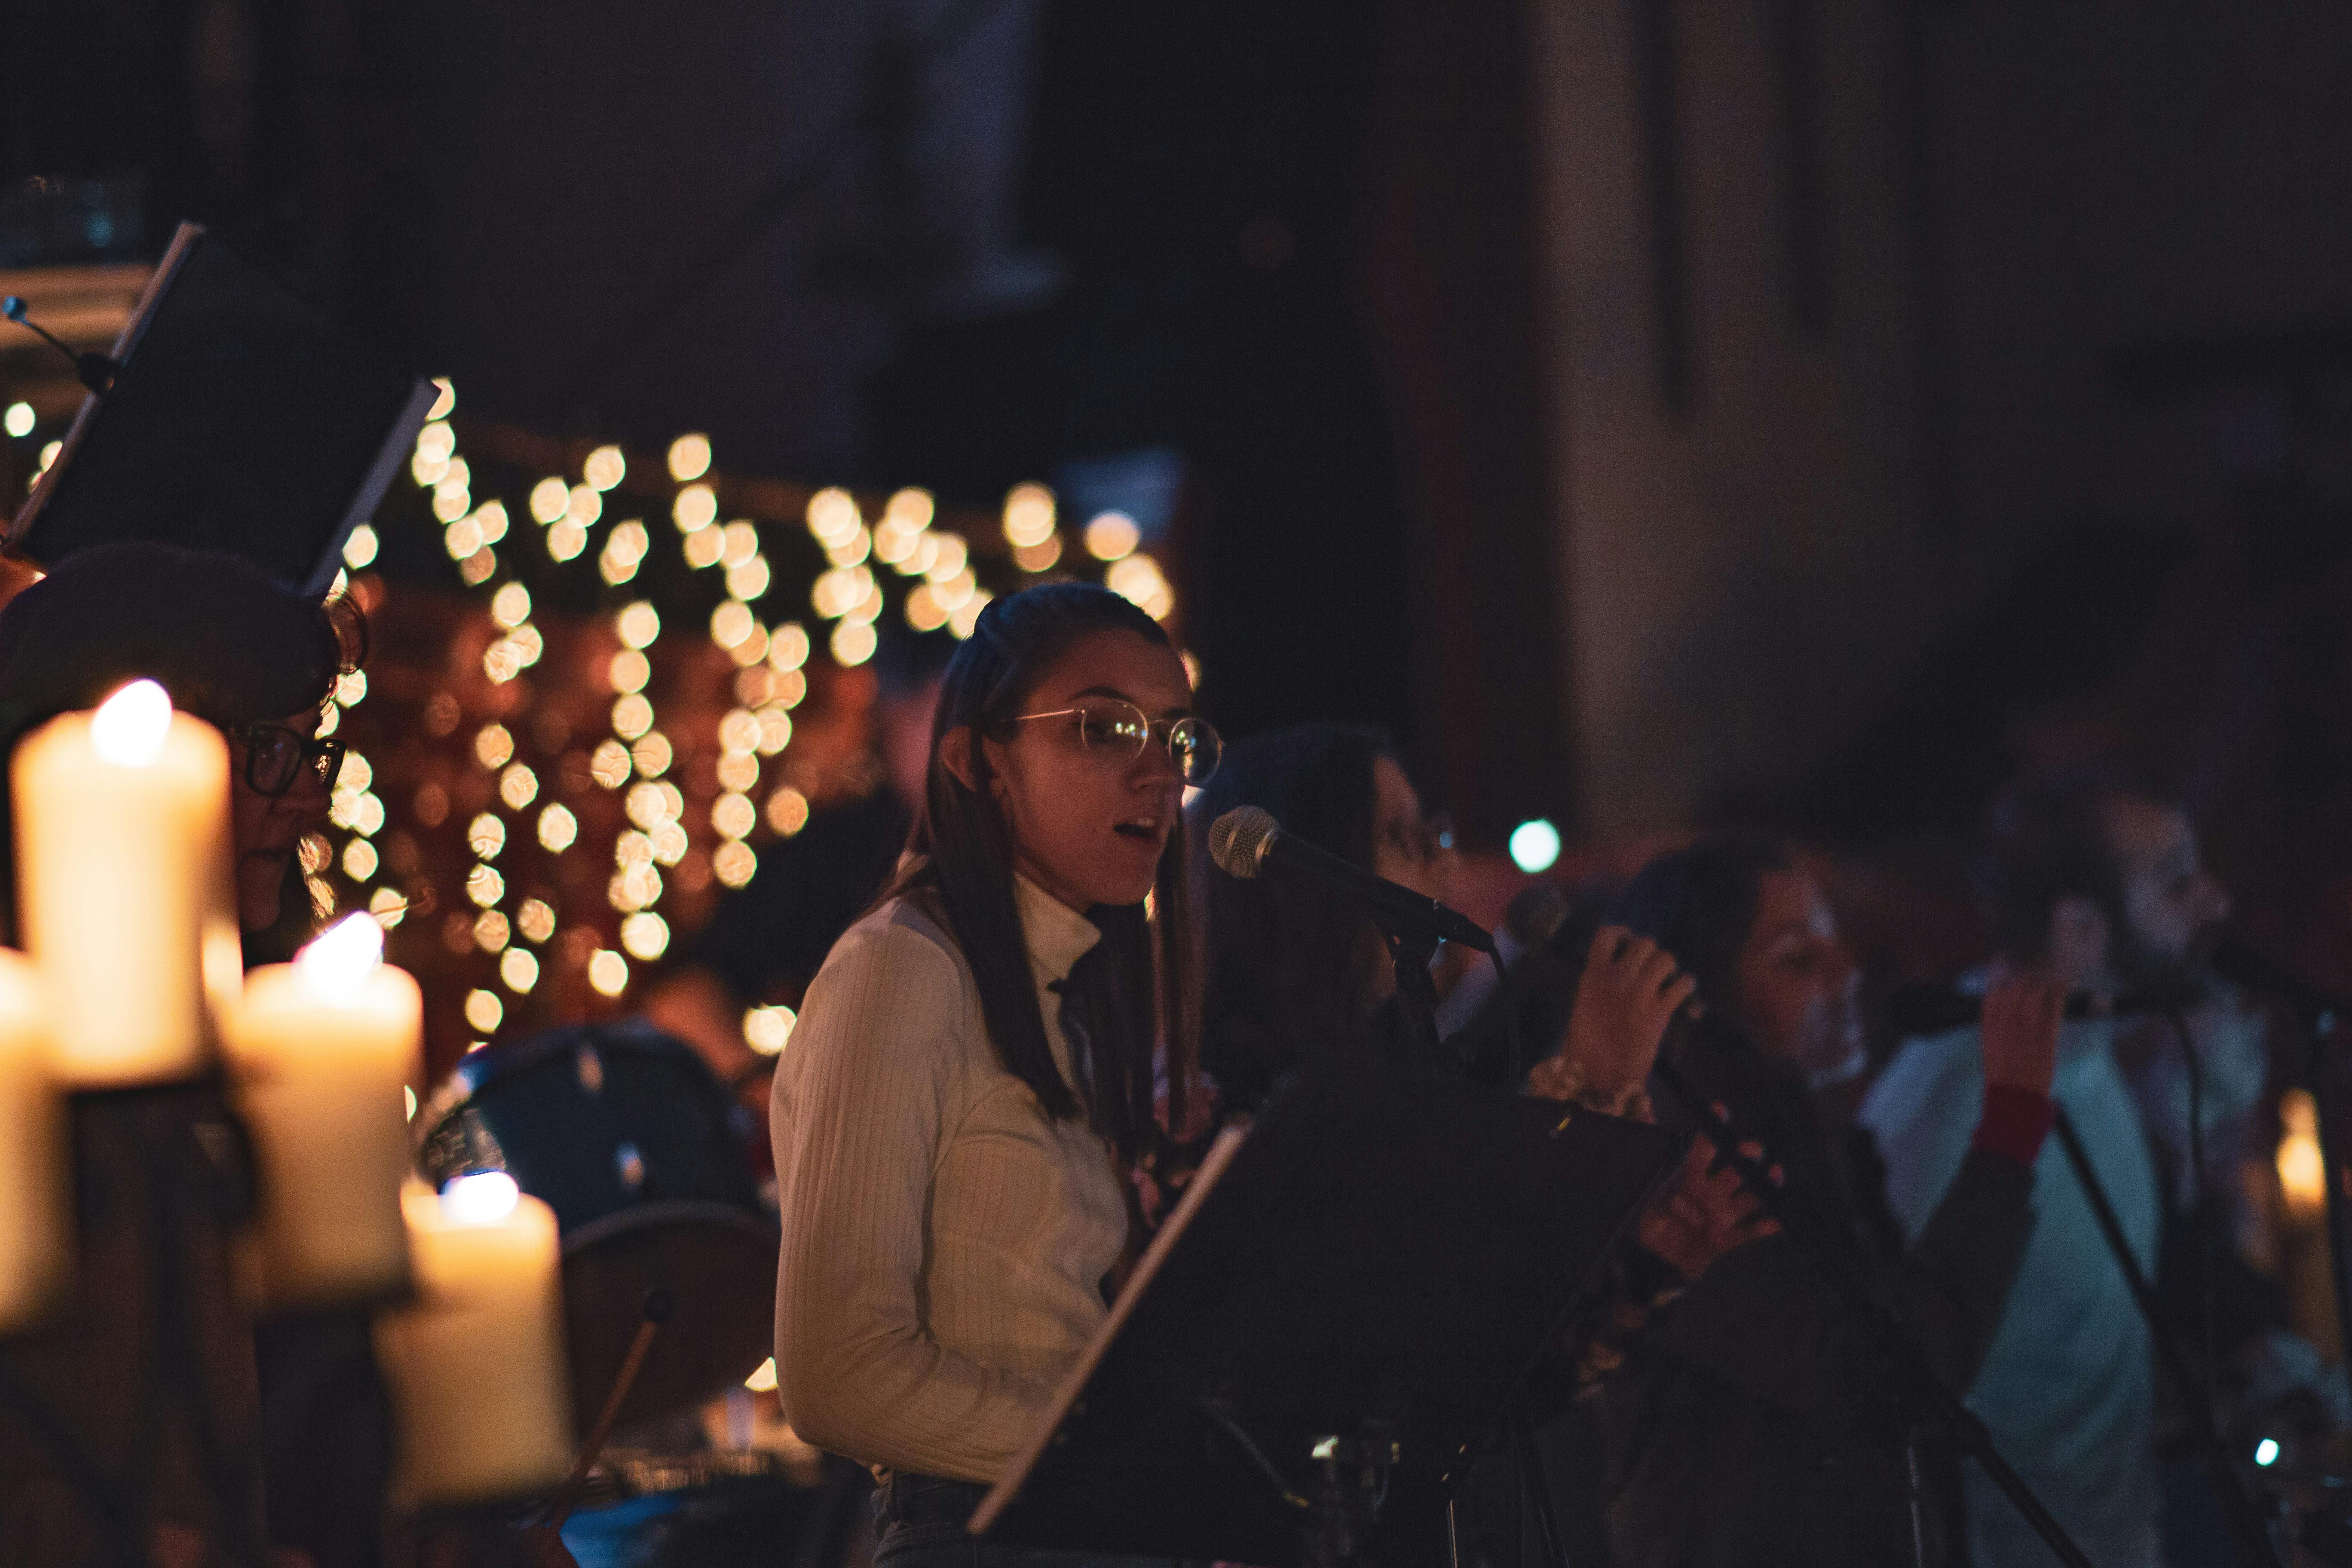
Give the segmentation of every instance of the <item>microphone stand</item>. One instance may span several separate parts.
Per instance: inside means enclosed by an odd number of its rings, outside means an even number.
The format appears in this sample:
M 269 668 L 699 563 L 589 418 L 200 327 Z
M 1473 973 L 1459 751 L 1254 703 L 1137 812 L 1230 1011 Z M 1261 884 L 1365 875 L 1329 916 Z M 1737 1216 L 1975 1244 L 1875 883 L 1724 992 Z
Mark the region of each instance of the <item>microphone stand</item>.
M 1944 1383 L 1898 1319 L 1874 1297 L 1836 1249 L 1808 1229 L 1806 1221 L 1769 1173 L 1772 1156 L 1769 1147 L 1760 1160 L 1748 1156 L 1741 1144 L 1759 1142 L 1744 1132 L 1662 1052 L 1654 1066 L 1654 1077 L 1686 1107 L 1766 1212 L 1811 1260 L 1895 1375 L 1914 1408 L 1944 1428 L 1996 1484 L 2057 1558 L 2070 1568 L 2095 1568 L 2089 1559 L 2021 1477 L 2000 1453 L 1986 1425 Z
M 2230 1457 L 2213 1411 L 2211 1394 L 2195 1373 L 2189 1357 L 2164 1318 L 2154 1289 L 2132 1250 L 2117 1214 L 2090 1161 L 2086 1148 L 2064 1106 L 2058 1106 L 2053 1129 L 2152 1337 L 2157 1360 L 2189 1412 L 2218 1497 L 2252 1560 L 2274 1565 L 2281 1563 L 2267 1518 Z
M 1444 1045 L 1436 1024 L 1437 995 L 1431 971 L 1441 941 L 1426 931 L 1392 929 L 1375 908 L 1371 918 L 1381 926 L 1395 973 L 1397 1003 L 1404 1027 L 1419 1047 L 1423 1059 L 1433 1064 L 1443 1059 Z M 1508 1422 L 1508 1440 L 1512 1446 L 1522 1506 L 1532 1503 L 1546 1568 L 1570 1568 L 1559 1514 L 1543 1470 L 1531 1418 L 1523 1402 Z M 1449 1559 L 1458 1561 L 1458 1543 L 1454 1526 L 1454 1510 L 1449 1500 L 1447 1517 Z M 1525 1511 L 1518 1518 L 1524 1542 Z

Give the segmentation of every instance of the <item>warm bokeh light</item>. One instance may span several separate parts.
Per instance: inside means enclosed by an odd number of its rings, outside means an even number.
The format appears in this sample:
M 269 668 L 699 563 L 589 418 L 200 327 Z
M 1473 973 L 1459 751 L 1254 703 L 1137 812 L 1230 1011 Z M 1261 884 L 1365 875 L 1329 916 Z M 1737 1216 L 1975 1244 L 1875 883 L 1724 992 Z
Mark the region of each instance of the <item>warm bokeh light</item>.
M 378 535 L 372 525 L 362 522 L 355 527 L 346 541 L 342 554 L 349 570 L 358 571 L 371 564 L 376 558 L 379 548 Z
M 1087 523 L 1084 536 L 1086 547 L 1091 555 L 1107 562 L 1120 560 L 1133 553 L 1141 542 L 1141 531 L 1132 518 L 1122 512 L 1113 510 L 1100 513 Z
M 481 989 L 469 991 L 465 1003 L 465 1016 L 469 1026 L 479 1033 L 487 1035 L 496 1031 L 503 1018 L 503 1004 L 495 993 Z
M 432 377 L 432 384 L 437 390 L 437 395 L 428 412 L 428 419 L 435 421 L 444 421 L 454 410 L 457 399 L 452 379 L 446 377 Z
M 467 842 L 469 849 L 478 858 L 486 861 L 496 858 L 505 846 L 507 832 L 505 822 L 494 814 L 485 812 L 473 818 L 467 828 Z
M 796 835 L 805 826 L 810 816 L 810 803 L 802 792 L 789 785 L 778 787 L 769 799 L 766 814 L 770 826 L 782 837 L 789 837 Z
M 476 758 L 485 768 L 493 769 L 503 766 L 514 755 L 514 746 L 511 735 L 502 724 L 493 723 L 484 727 L 476 736 L 474 749 Z
M 626 466 L 625 456 L 619 447 L 608 444 L 593 449 L 583 462 L 583 474 L 586 482 L 598 491 L 609 491 L 617 486 L 625 475 Z
M 708 471 L 712 460 L 712 448 L 708 437 L 698 433 L 688 433 L 676 437 L 667 451 L 667 468 L 673 479 L 681 482 L 697 479 Z
M 495 868 L 487 865 L 477 865 L 469 871 L 466 884 L 467 895 L 477 906 L 485 907 L 495 905 L 503 898 L 505 889 L 504 879 Z
M 617 699 L 613 707 L 611 720 L 614 731 L 625 740 L 634 740 L 651 728 L 654 719 L 652 705 L 641 693 L 629 693 Z
M 588 538 L 587 529 L 581 521 L 568 517 L 559 521 L 549 529 L 546 537 L 547 550 L 551 560 L 562 563 L 574 559 L 584 550 Z
M 540 967 L 538 959 L 528 949 L 510 946 L 501 956 L 499 968 L 501 983 L 510 991 L 519 994 L 530 992 L 539 978 Z
M 620 938 L 623 947 L 629 955 L 642 961 L 650 962 L 661 957 L 669 943 L 669 930 L 660 916 L 650 911 L 640 911 L 624 918 L 620 927 Z
M 544 943 L 553 935 L 557 924 L 555 912 L 551 906 L 541 899 L 526 899 L 518 909 L 515 925 L 524 939 L 534 943 Z
M 570 505 L 571 495 L 570 487 L 562 478 L 551 476 L 537 481 L 529 495 L 528 505 L 534 521 L 542 525 L 551 524 L 565 516 Z
M 656 640 L 660 630 L 660 620 L 655 606 L 648 602 L 640 600 L 628 605 L 615 616 L 616 633 L 624 644 L 632 648 L 642 649 L 648 647 Z
M 618 789 L 632 776 L 632 758 L 629 749 L 618 741 L 608 739 L 600 742 L 592 754 L 590 767 L 591 776 L 594 783 L 606 789 Z
M 845 620 L 835 627 L 830 640 L 830 650 L 835 662 L 845 668 L 857 666 L 872 657 L 878 645 L 878 637 L 870 623 Z
M 551 803 L 542 809 L 537 823 L 537 837 L 542 847 L 551 853 L 563 853 L 575 842 L 578 831 L 577 818 L 572 811 L 561 803 Z
M 740 841 L 730 841 L 720 845 L 712 857 L 712 871 L 720 882 L 729 888 L 740 888 L 748 883 L 756 872 L 758 858 L 749 846 Z
M 472 929 L 474 944 L 483 952 L 494 953 L 503 951 L 509 943 L 511 933 L 507 915 L 496 910 L 487 910 L 476 918 Z
M 363 883 L 374 877 L 379 866 L 379 855 L 374 847 L 364 837 L 355 837 L 347 843 L 341 860 L 343 874 L 353 882 Z
M 649 680 L 651 671 L 650 661 L 643 652 L 633 648 L 625 648 L 613 656 L 607 666 L 609 686 L 614 692 L 620 694 L 642 691 Z
M 1025 483 L 1013 487 L 1006 496 L 1003 511 L 1003 529 L 1008 543 L 1015 547 L 1039 545 L 1055 531 L 1055 501 L 1052 491 L 1042 484 Z
M 779 1005 L 751 1007 L 743 1016 L 743 1032 L 746 1042 L 755 1052 L 769 1056 L 780 1054 L 785 1047 L 796 1021 L 796 1015 L 792 1008 Z
M 605 997 L 617 997 L 627 988 L 629 972 L 626 961 L 620 952 L 599 948 L 591 957 L 587 965 L 587 977 L 592 987 Z
M 491 616 L 501 627 L 513 628 L 530 618 L 531 600 L 528 587 L 520 582 L 509 582 L 501 585 L 491 597 Z
M 2317 1135 L 2317 1106 L 2308 1090 L 2292 1088 L 2282 1096 L 2279 1111 L 2284 1133 L 2275 1154 L 2275 1168 L 2286 1206 L 2292 1215 L 2301 1221 L 2313 1221 L 2324 1213 L 2326 1197 L 2326 1174 L 2325 1158 Z
M 639 775 L 648 778 L 656 778 L 668 770 L 674 760 L 674 750 L 670 742 L 660 731 L 649 731 L 635 742 L 630 752 L 635 770 Z
M 500 775 L 499 789 L 500 797 L 509 808 L 519 811 L 527 806 L 537 797 L 540 784 L 533 771 L 524 764 L 518 763 L 509 765 Z
M 672 509 L 674 523 L 680 531 L 691 534 L 707 528 L 717 519 L 718 506 L 715 491 L 707 484 L 690 484 L 682 489 L 674 499 Z

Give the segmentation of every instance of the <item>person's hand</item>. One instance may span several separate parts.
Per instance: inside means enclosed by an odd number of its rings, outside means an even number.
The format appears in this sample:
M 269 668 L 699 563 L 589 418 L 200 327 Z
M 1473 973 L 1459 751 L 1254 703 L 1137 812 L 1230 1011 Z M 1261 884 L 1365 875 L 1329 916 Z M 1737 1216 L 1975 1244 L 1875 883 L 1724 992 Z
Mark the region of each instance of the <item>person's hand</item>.
M 2047 1099 L 2052 1089 L 2059 1032 L 2067 994 L 2064 984 L 2036 973 L 1997 968 L 1984 998 L 1980 1036 L 1984 1078 L 1988 1088 L 2010 1086 Z
M 1636 1239 L 1643 1247 L 1675 1268 L 1687 1281 L 1697 1279 L 1716 1259 L 1747 1242 L 1780 1233 L 1778 1225 L 1763 1213 L 1757 1198 L 1743 1188 L 1738 1172 L 1719 1159 L 1716 1146 L 1705 1135 L 1695 1139 L 1679 1170 L 1636 1218 Z M 1751 1159 L 1762 1158 L 1761 1146 L 1749 1142 L 1741 1149 Z
M 1589 951 L 1561 1053 L 1539 1066 L 1529 1080 L 1534 1092 L 1543 1093 L 1542 1082 L 1557 1079 L 1575 1083 L 1606 1099 L 1631 1093 L 1647 1079 L 1668 1023 L 1694 993 L 1696 981 L 1677 972 L 1675 957 L 1650 939 L 1612 924 L 1600 929 Z

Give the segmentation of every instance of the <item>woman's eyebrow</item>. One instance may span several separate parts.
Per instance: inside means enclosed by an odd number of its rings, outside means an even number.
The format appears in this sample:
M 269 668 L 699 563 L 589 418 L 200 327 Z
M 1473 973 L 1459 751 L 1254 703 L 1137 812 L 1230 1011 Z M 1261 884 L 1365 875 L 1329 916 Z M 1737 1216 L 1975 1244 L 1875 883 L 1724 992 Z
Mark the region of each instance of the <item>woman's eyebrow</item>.
M 1072 701 L 1089 697 L 1105 697 L 1129 703 L 1139 709 L 1145 705 L 1123 689 L 1106 685 L 1099 685 L 1081 689 L 1072 695 Z M 1163 710 L 1162 718 L 1182 718 L 1192 716 L 1192 711 L 1188 706 L 1177 705 Z

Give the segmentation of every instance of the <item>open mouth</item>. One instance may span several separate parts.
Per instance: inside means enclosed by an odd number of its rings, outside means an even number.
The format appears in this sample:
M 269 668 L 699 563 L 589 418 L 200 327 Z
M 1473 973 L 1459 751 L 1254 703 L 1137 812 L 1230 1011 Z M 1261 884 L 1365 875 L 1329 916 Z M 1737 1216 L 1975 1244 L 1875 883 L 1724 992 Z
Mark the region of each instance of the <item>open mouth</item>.
M 1115 831 L 1139 842 L 1156 843 L 1160 837 L 1160 826 L 1157 819 L 1139 818 L 1115 824 Z

